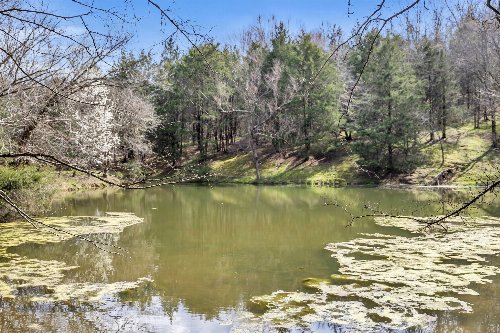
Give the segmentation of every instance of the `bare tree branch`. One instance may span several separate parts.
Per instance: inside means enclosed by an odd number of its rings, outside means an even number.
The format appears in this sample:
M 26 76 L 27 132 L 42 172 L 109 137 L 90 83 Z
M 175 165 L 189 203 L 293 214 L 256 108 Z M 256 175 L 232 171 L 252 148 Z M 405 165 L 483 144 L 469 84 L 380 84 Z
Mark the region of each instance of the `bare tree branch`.
M 461 213 L 466 210 L 472 205 L 487 194 L 489 192 L 493 192 L 495 188 L 500 185 L 500 179 L 496 179 L 498 180 L 493 181 L 490 185 L 486 187 L 478 194 L 463 204 L 458 208 L 446 214 L 445 216 L 426 222 L 428 226 L 439 224 L 446 221 L 448 218 L 452 217 L 457 216 Z
M 492 4 L 492 0 L 487 0 L 486 2 L 486 6 L 495 13 L 495 17 L 498 22 L 500 23 L 500 1 L 497 8 Z
M 64 161 L 51 155 L 40 153 L 23 152 L 21 153 L 8 153 L 0 154 L 0 158 L 9 158 L 30 157 L 42 162 L 56 165 L 60 165 L 85 174 L 101 181 L 109 185 L 129 190 L 141 190 L 166 185 L 184 183 L 204 178 L 206 177 L 197 175 L 196 176 L 183 178 L 181 181 L 169 180 L 165 180 L 173 177 L 165 177 L 161 179 L 155 179 L 156 183 L 142 186 L 137 186 L 137 184 L 146 183 L 150 180 L 148 179 L 144 179 L 136 182 L 128 183 L 118 183 L 110 180 L 94 172 L 70 163 Z
M 22 209 L 14 203 L 14 201 L 2 190 L 0 190 L 0 199 L 6 203 L 24 219 L 32 225 L 36 229 L 44 228 L 47 231 L 55 235 L 64 234 L 87 242 L 91 244 L 97 248 L 103 251 L 113 254 L 123 255 L 124 254 L 115 251 L 111 251 L 102 246 L 110 247 L 114 248 L 118 250 L 125 251 L 124 249 L 118 246 L 111 244 L 103 243 L 99 241 L 93 240 L 89 238 L 82 235 L 76 234 L 57 227 L 52 226 L 46 223 L 40 221 L 33 218 Z

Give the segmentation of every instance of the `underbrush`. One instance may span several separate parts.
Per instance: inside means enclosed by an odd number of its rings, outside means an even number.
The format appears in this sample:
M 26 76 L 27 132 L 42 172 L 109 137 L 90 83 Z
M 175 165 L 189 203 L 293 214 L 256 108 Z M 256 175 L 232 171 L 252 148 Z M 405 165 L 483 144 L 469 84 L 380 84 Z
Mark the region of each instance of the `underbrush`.
M 56 189 L 53 183 L 54 176 L 54 172 L 47 168 L 41 168 L 31 165 L 20 165 L 14 166 L 0 165 L 0 190 L 6 192 L 13 201 L 17 203 L 22 203 L 22 209 L 26 212 L 33 215 L 38 215 L 46 212 L 49 208 L 52 197 Z M 6 221 L 16 217 L 16 212 L 14 211 L 3 202 L 0 202 L 0 221 Z

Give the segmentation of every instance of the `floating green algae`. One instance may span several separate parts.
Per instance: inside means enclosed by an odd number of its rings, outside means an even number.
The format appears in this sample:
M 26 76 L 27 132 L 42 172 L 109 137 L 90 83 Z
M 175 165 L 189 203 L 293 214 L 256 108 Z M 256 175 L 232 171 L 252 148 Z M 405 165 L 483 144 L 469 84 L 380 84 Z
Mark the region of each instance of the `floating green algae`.
M 131 213 L 123 213 L 114 212 L 107 213 L 103 216 L 86 216 L 64 217 L 55 217 L 40 219 L 40 221 L 52 227 L 61 229 L 69 234 L 63 233 L 46 232 L 47 228 L 36 229 L 30 224 L 25 221 L 18 221 L 0 224 L 0 257 L 6 253 L 6 249 L 12 247 L 27 243 L 45 244 L 50 243 L 57 243 L 72 238 L 71 234 L 76 235 L 84 235 L 106 233 L 118 234 L 126 227 L 142 222 L 143 220 Z
M 255 297 L 250 301 L 265 309 L 259 318 L 261 325 L 291 329 L 298 328 L 309 329 L 319 322 L 342 328 L 342 332 L 385 332 L 410 328 L 427 329 L 433 325 L 435 317 L 429 314 L 444 311 L 473 312 L 473 305 L 460 299 L 460 295 L 478 295 L 472 285 L 492 282 L 489 278 L 500 273 L 500 268 L 488 264 L 488 257 L 500 253 L 500 219 L 486 217 L 479 219 L 452 219 L 447 223 L 448 233 L 431 230 L 427 233 L 421 233 L 425 224 L 409 218 L 377 218 L 376 223 L 380 225 L 400 228 L 414 233 L 415 237 L 407 237 L 379 234 L 372 234 L 346 242 L 328 244 L 326 248 L 340 264 L 339 274 L 333 274 L 330 279 L 308 278 L 302 282 L 307 289 L 313 289 L 315 293 L 277 291 L 269 295 Z
M 145 279 L 129 282 L 101 283 L 62 283 L 66 272 L 78 268 L 78 266 L 70 266 L 63 262 L 54 260 L 40 260 L 8 252 L 8 249 L 24 244 L 42 244 L 57 243 L 78 236 L 87 235 L 108 234 L 117 235 L 122 232 L 124 228 L 142 222 L 142 219 L 130 213 L 107 213 L 106 215 L 97 217 L 87 217 L 83 216 L 71 217 L 45 218 L 40 222 L 67 232 L 47 232 L 44 228 L 40 230 L 23 221 L 0 224 L 0 284 L 0 298 L 14 298 L 21 295 L 33 301 L 59 301 L 76 300 L 92 302 L 101 299 L 106 295 L 113 294 L 126 290 L 135 288 L 145 281 Z
M 60 301 L 64 301 L 77 300 L 91 302 L 97 302 L 103 299 L 107 295 L 116 294 L 123 291 L 137 288 L 140 285 L 145 282 L 150 282 L 151 280 L 147 278 L 141 278 L 136 281 L 130 282 L 100 283 L 82 283 L 60 284 L 54 287 L 53 291 L 49 294 L 42 297 L 33 298 L 34 301 L 49 301 L 53 300 Z

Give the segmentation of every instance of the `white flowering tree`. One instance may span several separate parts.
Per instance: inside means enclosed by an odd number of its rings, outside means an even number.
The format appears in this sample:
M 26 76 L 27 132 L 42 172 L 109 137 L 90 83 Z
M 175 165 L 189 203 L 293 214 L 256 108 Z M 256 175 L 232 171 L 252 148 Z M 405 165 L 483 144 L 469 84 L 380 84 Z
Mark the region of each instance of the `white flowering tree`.
M 94 85 L 81 92 L 81 98 L 86 101 L 93 104 L 74 109 L 69 108 L 69 112 L 68 116 L 71 133 L 70 137 L 69 148 L 73 150 L 76 158 L 88 165 L 108 169 L 119 146 L 120 142 L 117 132 L 117 125 L 115 119 L 114 111 L 116 107 L 116 102 L 110 96 L 111 93 L 109 88 L 103 85 Z

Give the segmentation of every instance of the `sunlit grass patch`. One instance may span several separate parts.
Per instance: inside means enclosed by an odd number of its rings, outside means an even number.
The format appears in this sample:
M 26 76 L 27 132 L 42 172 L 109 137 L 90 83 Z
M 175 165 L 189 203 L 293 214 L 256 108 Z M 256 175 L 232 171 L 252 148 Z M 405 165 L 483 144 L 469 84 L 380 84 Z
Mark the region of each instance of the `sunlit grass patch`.
M 350 184 L 357 184 L 365 181 L 364 176 L 360 170 L 356 168 L 357 155 L 342 155 L 335 159 L 335 161 L 317 159 L 311 156 L 307 157 L 292 156 L 284 157 L 280 154 L 270 154 L 261 158 L 260 163 L 261 183 L 268 184 L 304 184 L 316 186 L 344 186 Z M 252 158 L 249 154 L 240 154 L 229 157 L 217 159 L 209 162 L 215 181 L 238 183 L 251 183 L 256 181 L 255 169 Z
M 424 143 L 422 151 L 423 159 L 415 171 L 408 176 L 410 183 L 425 185 L 450 184 L 455 185 L 480 185 L 489 177 L 498 177 L 498 165 L 500 165 L 500 151 L 491 148 L 491 129 L 487 123 L 481 123 L 481 127 L 475 130 L 471 124 L 467 124 L 458 128 L 448 128 L 446 140 L 437 141 L 430 143 Z M 443 172 L 448 173 L 444 179 L 438 181 L 437 177 Z M 429 136 L 422 136 L 423 143 Z

